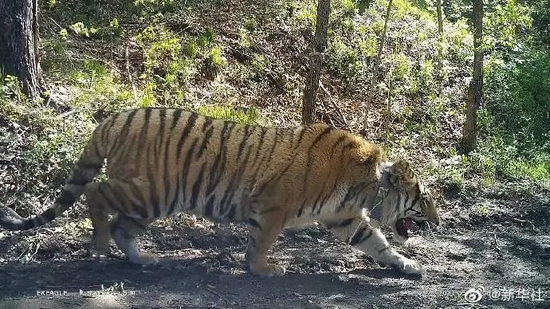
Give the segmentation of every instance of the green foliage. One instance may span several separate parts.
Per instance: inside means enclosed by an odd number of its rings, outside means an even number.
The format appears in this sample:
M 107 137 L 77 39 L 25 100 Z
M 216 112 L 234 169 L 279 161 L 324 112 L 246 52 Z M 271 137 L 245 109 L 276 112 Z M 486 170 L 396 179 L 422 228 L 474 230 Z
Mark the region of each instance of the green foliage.
M 40 132 L 54 123 L 50 117 L 52 110 L 43 106 L 39 101 L 30 101 L 23 92 L 20 83 L 16 77 L 8 75 L 0 75 L 0 116 L 17 123 L 22 123 Z
M 13 77 L 3 75 L 0 81 L 0 116 L 4 117 L 10 122 L 15 123 L 16 128 L 22 125 L 28 129 L 22 133 L 13 133 L 7 136 L 7 139 L 18 134 L 24 134 L 21 143 L 22 152 L 16 161 L 19 173 L 25 177 L 18 180 L 18 186 L 24 189 L 25 193 L 36 194 L 43 194 L 46 188 L 58 188 L 65 180 L 68 175 L 68 170 L 80 152 L 83 142 L 90 132 L 93 125 L 87 117 L 86 113 L 79 114 L 75 117 L 68 118 L 57 114 L 53 108 L 40 102 L 30 102 L 22 93 L 18 81 Z
M 484 94 L 485 108 L 479 112 L 480 140 L 478 149 L 470 156 L 469 167 L 474 173 L 480 173 L 485 184 L 489 184 L 500 177 L 511 178 L 528 178 L 538 181 L 549 182 L 550 124 L 550 94 L 549 90 L 550 62 L 547 46 L 539 46 L 537 42 L 547 37 L 543 31 L 532 29 L 538 22 L 550 16 L 550 11 L 543 9 L 545 1 L 531 1 L 500 0 L 485 2 L 484 31 L 484 48 L 486 52 L 486 60 L 484 66 Z M 471 19 L 471 2 L 461 0 L 444 3 L 446 16 L 453 22 Z M 464 38 L 468 37 L 469 30 L 464 27 Z M 452 41 L 451 48 L 456 49 L 456 41 Z M 460 55 L 459 49 L 454 53 Z
M 228 120 L 236 122 L 243 124 L 252 125 L 258 124 L 260 116 L 256 109 L 252 108 L 241 110 L 236 109 L 228 106 L 215 106 L 203 105 L 198 108 L 197 112 L 203 115 L 212 117 L 217 119 L 221 119 Z
M 478 216 L 484 217 L 488 216 L 490 211 L 489 206 L 487 203 L 482 203 L 478 205 L 476 210 L 475 211 Z
M 238 43 L 240 47 L 245 48 L 250 48 L 252 44 L 250 40 L 250 33 L 247 31 L 243 29 L 241 29 L 239 33 L 239 39 Z
M 396 74 L 396 78 L 402 81 L 406 81 L 410 78 L 411 69 L 408 58 L 402 53 L 398 53 L 393 55 L 392 61 L 394 64 L 394 74 Z
M 185 90 L 187 83 L 197 72 L 196 66 L 194 61 L 198 54 L 198 44 L 193 40 L 189 40 L 185 48 L 185 55 L 183 51 L 182 39 L 178 38 L 169 30 L 163 27 L 156 27 L 150 26 L 141 31 L 136 37 L 138 43 L 144 50 L 144 71 L 140 77 L 143 83 L 147 85 L 144 91 L 152 93 L 146 96 L 146 100 L 142 102 L 142 106 L 147 106 L 154 105 L 154 97 L 160 97 L 162 103 L 168 103 L 169 97 L 171 105 L 181 101 L 185 98 Z
M 69 124 L 62 123 L 56 127 L 46 128 L 41 136 L 31 135 L 27 141 L 30 145 L 29 149 L 23 153 L 22 158 L 23 164 L 29 171 L 33 170 L 35 175 L 42 177 L 41 182 L 49 182 L 57 186 L 65 180 L 68 175 L 67 171 L 71 167 L 78 157 L 82 149 L 84 136 L 80 130 Z
M 471 48 L 472 36 L 470 31 L 463 21 L 446 25 L 444 40 L 440 40 L 437 31 L 437 19 L 434 12 L 415 6 L 409 1 L 399 0 L 394 2 L 382 61 L 381 72 L 372 72 L 373 63 L 378 51 L 379 37 L 382 33 L 387 5 L 387 1 L 380 0 L 369 3 L 368 9 L 358 9 L 356 1 L 333 1 L 328 37 L 328 44 L 326 53 L 328 69 L 342 78 L 358 91 L 363 91 L 362 86 L 370 81 L 372 74 L 387 75 L 390 70 L 396 70 L 396 77 L 399 81 L 395 95 L 415 95 L 419 100 L 433 95 L 439 82 L 435 77 L 440 76 L 451 79 L 458 75 L 464 76 L 471 60 Z M 309 1 L 297 10 L 297 23 L 305 16 L 315 16 Z M 442 72 L 436 72 L 436 63 L 451 63 L 453 67 L 441 66 Z M 388 59 L 387 54 L 401 55 L 397 57 Z M 436 58 L 442 55 L 442 59 Z M 411 28 L 411 24 L 416 26 Z
M 303 1 L 302 3 L 292 2 L 292 7 L 297 10 L 295 17 L 295 26 L 300 25 L 306 27 L 311 27 L 315 25 L 316 17 L 316 1 Z M 333 13 L 330 15 L 334 15 Z M 334 9 L 331 10 L 334 11 Z
M 199 43 L 201 47 L 206 47 L 210 46 L 215 42 L 216 38 L 217 35 L 215 30 L 211 28 L 207 28 L 199 37 Z
M 188 40 L 186 46 L 186 56 L 191 59 L 194 59 L 198 57 L 199 55 L 200 50 L 198 49 L 200 48 L 195 38 L 192 38 Z
M 527 153 L 534 149 L 538 149 L 550 152 L 550 78 L 550 57 L 546 52 L 538 51 L 533 51 L 521 57 L 517 56 L 517 62 L 502 63 L 494 60 L 487 63 L 486 100 L 487 108 L 492 118 L 490 122 L 495 128 L 489 127 L 485 128 L 487 134 L 491 134 L 495 129 L 504 134 L 509 141 L 518 143 L 519 151 Z
M 27 99 L 22 92 L 18 81 L 16 77 L 9 75 L 5 75 L 0 74 L 0 103 L 4 106 L 12 100 L 17 102 L 21 102 Z
M 172 10 L 175 8 L 176 2 L 175 0 L 134 0 L 134 6 L 139 9 L 142 16 L 148 15 L 152 15 L 160 13 L 164 13 Z
M 361 54 L 353 47 L 354 45 L 345 43 L 343 39 L 336 37 L 330 41 L 327 50 L 329 56 L 328 63 L 339 75 L 351 78 L 356 77 L 366 69 L 361 61 Z M 369 53 L 370 56 L 373 50 L 371 49 Z
M 507 48 L 518 48 L 523 42 L 518 40 L 532 25 L 532 19 L 529 8 L 515 0 L 508 0 L 503 4 L 497 4 L 486 13 L 484 17 L 484 32 L 486 48 L 492 49 Z
M 411 1 L 403 0 L 394 0 L 393 3 L 393 10 L 395 10 L 394 16 L 398 19 L 404 18 L 408 15 L 412 15 L 419 19 L 424 19 L 422 20 L 430 21 L 434 19 L 434 17 L 431 13 L 426 10 L 427 6 L 415 6 Z M 383 0 L 383 5 L 387 7 L 387 2 Z
M 186 99 L 186 91 L 190 81 L 198 76 L 202 71 L 203 62 L 211 70 L 219 70 L 225 63 L 221 45 L 216 45 L 216 32 L 212 28 L 208 28 L 198 36 L 178 36 L 164 26 L 150 26 L 143 29 L 136 37 L 137 42 L 144 51 L 144 70 L 140 76 L 142 83 L 145 84 L 142 106 L 149 106 L 157 104 L 172 106 L 184 104 Z
M 435 178 L 436 181 L 443 184 L 446 188 L 446 189 L 457 193 L 463 191 L 465 179 L 465 175 L 467 172 L 468 161 L 467 157 L 454 155 L 434 166 L 435 165 L 429 165 L 424 172 L 430 178 Z
M 71 90 L 71 106 L 87 112 L 91 114 L 98 110 L 115 111 L 131 105 L 135 104 L 130 88 L 119 81 L 115 74 L 110 71 L 103 63 L 96 60 L 86 59 L 81 64 L 78 70 L 73 71 L 70 76 L 69 82 L 74 86 Z
M 89 28 L 82 23 L 83 22 L 78 22 L 73 24 L 69 27 L 75 34 L 87 37 L 89 37 L 96 34 L 98 30 L 94 27 L 93 26 Z
M 259 25 L 257 20 L 253 18 L 249 18 L 245 23 L 245 29 L 249 31 L 249 32 L 253 32 L 257 30 Z
M 506 178 L 529 179 L 550 184 L 550 154 L 536 149 L 530 149 L 530 153 L 524 154 L 518 148 L 517 143 L 498 134 L 494 136 L 487 137 L 480 142 L 477 150 L 471 156 L 471 167 L 472 171 L 481 173 L 483 179 L 487 182 L 503 177 Z
M 119 38 L 123 35 L 123 31 L 118 22 L 118 18 L 113 18 L 108 25 L 96 27 L 97 26 L 87 26 L 82 22 L 78 22 L 71 24 L 68 28 L 70 32 L 66 29 L 61 29 L 59 32 L 61 39 L 66 40 L 69 38 L 69 33 L 85 38 L 108 39 L 112 39 Z
M 550 46 L 550 30 L 548 26 L 550 23 L 550 6 L 548 0 L 530 0 L 528 3 L 531 9 L 531 15 L 533 19 L 533 27 L 536 32 L 534 43 L 543 46 Z

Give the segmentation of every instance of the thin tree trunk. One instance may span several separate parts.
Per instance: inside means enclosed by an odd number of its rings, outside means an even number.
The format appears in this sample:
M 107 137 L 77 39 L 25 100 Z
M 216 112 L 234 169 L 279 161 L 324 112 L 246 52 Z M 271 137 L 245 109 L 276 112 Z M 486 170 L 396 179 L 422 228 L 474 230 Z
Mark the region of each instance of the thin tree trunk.
M 38 8 L 37 4 L 37 0 L 0 0 L 0 68 L 3 74 L 7 74 L 16 76 L 22 84 L 23 90 L 30 99 L 35 99 L 39 98 L 40 92 L 40 71 L 38 55 L 38 31 L 37 12 Z
M 443 52 L 445 39 L 443 29 L 443 17 L 442 4 L 442 0 L 436 0 L 437 17 L 438 23 L 438 35 L 439 43 L 437 46 L 437 59 L 436 63 L 437 67 L 437 76 L 439 81 L 439 87 L 438 91 L 440 95 L 443 88 L 443 58 L 444 54 Z
M 364 117 L 363 129 L 362 130 L 363 134 L 366 134 L 368 127 L 368 121 L 369 111 L 371 107 L 372 102 L 372 98 L 377 82 L 378 76 L 378 72 L 381 60 L 383 49 L 384 44 L 386 36 L 387 28 L 392 6 L 392 0 L 389 0 L 384 24 L 383 31 L 380 36 L 378 53 L 375 59 L 371 81 L 369 89 L 367 90 L 368 94 L 365 106 Z
M 442 0 L 436 0 L 437 15 L 438 23 L 438 29 L 439 37 L 441 38 L 443 35 L 443 21 L 442 4 Z
M 328 23 L 330 12 L 330 0 L 319 0 L 317 8 L 316 27 L 313 43 L 313 51 L 310 57 L 310 66 L 304 90 L 302 114 L 302 124 L 310 124 L 314 122 L 316 117 L 316 107 L 315 103 L 316 99 L 316 94 L 319 87 L 320 72 L 322 65 L 322 55 L 327 43 L 327 37 Z
M 466 118 L 463 129 L 463 135 L 461 143 L 463 153 L 467 153 L 475 149 L 477 144 L 478 129 L 477 122 L 477 114 L 479 109 L 483 103 L 482 95 L 483 83 L 483 57 L 482 38 L 483 16 L 483 0 L 473 0 L 473 7 L 474 41 L 474 52 L 473 77 L 469 85 L 466 112 Z
M 392 69 L 390 69 L 388 81 L 388 93 L 385 120 L 385 126 L 384 124 L 385 130 L 385 142 L 388 143 L 390 135 L 390 124 L 392 116 L 391 111 L 392 102 L 393 84 L 393 74 Z

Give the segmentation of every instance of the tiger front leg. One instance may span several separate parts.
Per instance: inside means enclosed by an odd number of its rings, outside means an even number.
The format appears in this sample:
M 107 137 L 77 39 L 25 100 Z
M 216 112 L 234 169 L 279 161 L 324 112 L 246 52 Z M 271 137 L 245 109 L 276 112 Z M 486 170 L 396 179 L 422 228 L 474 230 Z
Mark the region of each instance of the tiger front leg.
M 249 230 L 248 247 L 247 245 L 246 259 L 249 269 L 253 274 L 265 277 L 281 276 L 285 274 L 285 268 L 281 266 L 267 263 L 267 253 L 278 236 L 281 232 L 283 224 L 283 215 L 277 211 L 274 211 L 264 215 L 258 214 L 252 214 L 248 221 Z
M 389 265 L 403 273 L 415 275 L 421 275 L 424 271 L 421 265 L 417 262 L 402 255 L 393 249 L 379 229 L 371 226 L 367 217 L 363 214 L 359 217 L 340 220 L 323 222 L 323 224 L 342 240 L 371 256 L 375 260 L 386 265 Z

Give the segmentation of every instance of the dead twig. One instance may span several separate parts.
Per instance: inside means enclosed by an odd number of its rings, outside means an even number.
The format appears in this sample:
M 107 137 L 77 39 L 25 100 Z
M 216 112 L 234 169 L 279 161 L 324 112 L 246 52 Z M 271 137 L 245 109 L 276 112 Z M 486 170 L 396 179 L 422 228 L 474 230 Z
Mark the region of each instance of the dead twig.
M 33 243 L 18 256 L 16 260 L 20 261 L 23 260 L 23 264 L 26 264 L 32 260 L 37 253 L 40 247 L 40 242 L 37 242 L 36 245 L 35 251 L 31 253 L 32 249 L 34 243 Z
M 321 110 L 322 108 L 322 110 L 317 113 L 319 113 L 323 114 L 323 118 L 327 117 L 326 118 L 331 126 L 334 127 L 336 127 L 335 122 L 334 124 L 333 118 L 330 114 L 326 105 L 325 102 L 322 102 Z
M 232 303 L 226 298 L 214 290 L 212 289 L 215 288 L 207 284 L 206 289 L 207 291 L 218 297 L 224 301 L 228 304 Z
M 344 124 L 346 129 L 349 129 L 349 126 L 345 117 L 341 110 L 329 92 L 324 86 L 321 81 L 319 81 L 319 85 L 320 87 L 325 93 L 328 96 L 329 100 L 339 116 L 340 116 Z
M 128 76 L 129 81 L 132 87 L 132 91 L 133 95 L 135 101 L 137 101 L 137 94 L 136 87 L 134 83 L 132 75 L 130 71 L 129 49 L 129 42 L 126 42 L 125 47 L 125 54 L 124 52 L 126 67 L 126 72 Z
M 499 247 L 496 233 L 493 233 L 493 241 L 495 249 L 496 252 L 500 254 L 500 249 Z
M 61 30 L 65 29 L 64 28 L 64 27 L 61 26 L 57 21 L 50 17 L 48 19 L 52 22 Z
M 516 218 L 512 218 L 511 221 L 516 223 L 525 224 L 529 224 L 531 226 L 532 230 L 536 232 L 537 230 L 536 226 L 530 221 L 528 220 L 520 219 Z
M 76 110 L 71 110 L 69 111 L 68 111 L 59 115 L 60 118 L 64 118 L 69 116 L 73 114 L 75 111 Z

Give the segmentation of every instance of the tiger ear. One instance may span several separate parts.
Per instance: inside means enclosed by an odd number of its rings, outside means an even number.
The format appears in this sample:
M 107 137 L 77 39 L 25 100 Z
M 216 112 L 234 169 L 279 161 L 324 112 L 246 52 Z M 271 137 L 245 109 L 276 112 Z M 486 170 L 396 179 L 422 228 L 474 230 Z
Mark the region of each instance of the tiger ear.
M 404 160 L 399 160 L 394 162 L 389 171 L 390 173 L 390 181 L 397 190 L 402 191 L 409 191 L 413 189 L 418 183 L 417 179 L 415 174 L 411 168 L 409 163 Z

